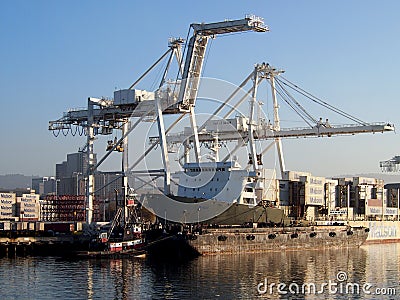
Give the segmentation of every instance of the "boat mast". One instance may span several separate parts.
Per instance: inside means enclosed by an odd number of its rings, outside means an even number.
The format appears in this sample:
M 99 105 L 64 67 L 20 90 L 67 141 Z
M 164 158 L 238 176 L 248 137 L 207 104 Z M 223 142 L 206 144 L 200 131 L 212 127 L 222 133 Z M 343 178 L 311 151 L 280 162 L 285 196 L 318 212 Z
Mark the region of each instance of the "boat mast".
M 123 189 L 123 202 L 122 200 L 124 211 L 124 224 L 122 225 L 126 226 L 128 222 L 128 218 L 129 218 L 127 201 L 128 189 L 128 179 L 127 174 L 128 166 L 128 137 L 127 133 L 129 129 L 129 125 L 130 123 L 128 118 L 123 124 L 122 129 L 122 135 L 124 138 L 122 142 L 123 147 L 122 156 L 122 169 L 123 175 L 122 179 Z

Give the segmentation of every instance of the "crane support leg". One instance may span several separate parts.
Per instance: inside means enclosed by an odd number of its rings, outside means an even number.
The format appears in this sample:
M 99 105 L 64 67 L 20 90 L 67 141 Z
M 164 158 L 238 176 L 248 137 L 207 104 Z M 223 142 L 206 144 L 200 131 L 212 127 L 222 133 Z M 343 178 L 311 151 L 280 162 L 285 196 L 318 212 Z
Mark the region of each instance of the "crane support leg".
M 257 66 L 254 71 L 253 86 L 252 96 L 250 100 L 250 104 L 249 123 L 249 134 L 250 154 L 253 166 L 253 171 L 256 172 L 258 168 L 258 164 L 257 159 L 255 144 L 254 135 L 254 109 L 256 101 L 257 90 L 258 84 L 258 73 Z
M 171 180 L 168 153 L 166 138 L 165 127 L 164 123 L 162 110 L 161 106 L 160 99 L 156 99 L 155 103 L 156 107 L 157 117 L 158 129 L 159 133 L 160 143 L 162 155 L 162 159 L 164 167 L 164 194 L 168 195 L 169 193 L 170 195 L 170 184 Z
M 87 144 L 88 168 L 87 173 L 88 179 L 86 183 L 87 184 L 86 189 L 86 222 L 90 225 L 93 221 L 93 205 L 94 183 L 94 138 L 95 140 L 94 133 L 94 124 L 93 109 L 94 103 L 88 98 L 88 111 Z

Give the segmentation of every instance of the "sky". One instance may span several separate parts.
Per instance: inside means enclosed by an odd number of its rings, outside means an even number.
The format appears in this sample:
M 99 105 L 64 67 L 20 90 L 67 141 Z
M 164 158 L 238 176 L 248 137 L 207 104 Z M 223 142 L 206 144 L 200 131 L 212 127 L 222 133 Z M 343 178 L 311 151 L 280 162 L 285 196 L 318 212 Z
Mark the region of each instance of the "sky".
M 85 107 L 87 97 L 112 97 L 115 89 L 127 88 L 166 51 L 168 37 L 186 37 L 190 24 L 243 18 L 247 13 L 263 17 L 270 30 L 267 34 L 249 33 L 216 38 L 209 47 L 203 76 L 220 79 L 238 85 L 252 70 L 255 63 L 267 62 L 285 70 L 286 78 L 335 106 L 367 122 L 388 122 L 398 125 L 400 52 L 400 21 L 398 17 L 400 2 L 395 0 L 377 1 L 364 0 L 308 1 L 183 1 L 164 2 L 158 1 L 16 1 L 0 1 L 0 80 L 1 118 L 0 174 L 55 175 L 55 164 L 67 159 L 65 154 L 75 152 L 86 143 L 84 137 L 60 136 L 56 138 L 48 129 L 48 122 L 59 118 L 70 108 Z M 400 142 L 397 133 L 384 133 L 314 139 L 296 139 L 282 140 L 287 169 L 308 171 L 317 176 L 332 176 L 343 174 L 380 173 L 379 162 L 399 154 Z M 120 169 L 119 157 L 115 157 L 103 165 L 105 169 Z M 105 148 L 105 142 L 100 137 L 94 149 L 101 155 Z M 147 144 L 144 138 L 133 138 L 135 144 Z

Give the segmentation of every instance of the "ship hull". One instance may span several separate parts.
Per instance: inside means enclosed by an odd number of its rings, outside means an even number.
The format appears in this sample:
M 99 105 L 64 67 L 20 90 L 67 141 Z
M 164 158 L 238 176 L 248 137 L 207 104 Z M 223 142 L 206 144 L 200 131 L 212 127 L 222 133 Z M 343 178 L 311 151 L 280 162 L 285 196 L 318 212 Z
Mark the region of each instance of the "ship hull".
M 192 198 L 172 196 L 168 196 L 161 194 L 143 194 L 139 200 L 146 209 L 151 213 L 163 219 L 177 223 L 193 224 L 200 223 L 223 225 L 241 225 L 255 222 L 258 223 L 279 224 L 288 225 L 284 223 L 286 219 L 283 210 L 276 208 L 250 205 L 246 204 L 231 203 L 217 200 L 210 200 L 198 198 Z
M 209 229 L 201 234 L 177 234 L 164 239 L 159 243 L 154 243 L 147 250 L 152 257 L 166 257 L 191 258 L 202 255 L 235 254 L 242 254 L 277 251 L 334 248 L 344 248 L 359 247 L 365 242 L 368 236 L 368 229 L 362 227 L 352 228 L 344 226 L 323 226 L 325 227 L 281 228 L 233 228 Z

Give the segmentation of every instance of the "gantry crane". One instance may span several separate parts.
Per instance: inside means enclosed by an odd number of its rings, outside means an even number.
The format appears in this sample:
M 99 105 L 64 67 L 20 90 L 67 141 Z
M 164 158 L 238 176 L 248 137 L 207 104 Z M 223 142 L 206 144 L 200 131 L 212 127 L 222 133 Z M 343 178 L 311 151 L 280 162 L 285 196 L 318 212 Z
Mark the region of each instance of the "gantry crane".
M 142 158 L 148 154 L 157 144 L 161 145 L 162 158 L 164 167 L 164 193 L 168 194 L 170 190 L 170 172 L 166 139 L 166 134 L 185 114 L 189 114 L 193 131 L 195 155 L 197 161 L 199 159 L 200 147 L 194 110 L 204 59 L 209 39 L 217 35 L 246 31 L 265 32 L 269 29 L 260 18 L 249 14 L 243 19 L 222 21 L 224 22 L 190 24 L 193 34 L 188 43 L 186 49 L 185 63 L 183 64 L 182 50 L 183 39 L 171 39 L 169 43 L 169 49 L 136 81 L 128 89 L 115 91 L 113 100 L 108 99 L 88 98 L 86 109 L 71 110 L 65 113 L 62 118 L 49 122 L 49 130 L 54 132 L 67 131 L 76 126 L 84 129 L 87 136 L 87 143 L 85 147 L 89 164 L 86 183 L 86 219 L 87 223 L 92 223 L 94 186 L 94 172 L 117 147 L 122 147 L 124 197 L 126 198 L 128 187 L 126 173 L 137 165 L 138 161 L 129 167 L 127 154 L 128 136 L 141 122 L 149 119 L 156 120 L 158 125 L 159 137 L 143 155 Z M 155 92 L 151 92 L 134 88 L 151 70 L 165 58 L 170 54 L 159 88 Z M 115 130 L 122 130 L 122 138 L 109 145 L 107 153 L 102 157 L 96 165 L 94 162 L 94 142 L 96 134 L 110 134 Z M 173 56 L 178 60 L 181 79 L 174 83 L 173 88 L 164 85 Z M 176 114 L 181 116 L 169 128 L 165 129 L 163 114 Z M 130 119 L 137 118 L 134 124 L 130 124 Z M 128 212 L 125 211 L 125 219 Z
M 388 160 L 380 162 L 380 167 L 383 172 L 396 172 L 400 170 L 400 156 L 394 156 L 394 157 Z

